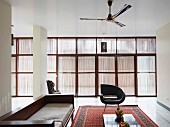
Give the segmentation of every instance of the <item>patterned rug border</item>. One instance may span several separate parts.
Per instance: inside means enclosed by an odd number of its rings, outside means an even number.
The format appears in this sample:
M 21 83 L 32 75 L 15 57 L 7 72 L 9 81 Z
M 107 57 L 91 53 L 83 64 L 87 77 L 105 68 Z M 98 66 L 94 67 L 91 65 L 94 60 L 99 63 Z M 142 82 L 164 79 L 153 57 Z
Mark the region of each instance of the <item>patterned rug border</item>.
M 158 126 L 147 114 L 143 111 L 142 110 L 138 105 L 120 105 L 120 109 L 122 106 L 122 108 L 126 108 L 127 106 L 127 108 L 131 107 L 133 109 L 131 109 L 134 114 L 132 115 L 134 115 L 135 113 L 136 117 L 134 116 L 137 120 L 139 123 L 140 124 L 145 124 L 146 127 L 148 126 L 151 127 L 158 127 Z M 82 112 L 79 112 L 83 109 L 92 108 L 104 108 L 104 106 L 89 105 L 85 105 L 83 106 L 79 106 L 73 121 L 71 125 L 71 127 L 75 127 L 75 123 L 78 121 L 75 121 L 79 118 L 77 117 L 82 117 L 79 119 L 81 119 L 85 120 L 83 116 L 79 115 L 81 116 L 78 115 Z M 118 106 L 109 106 L 111 105 L 107 106 L 106 111 L 107 109 L 108 108 L 115 108 Z M 137 108 L 135 111 L 135 107 Z M 84 125 L 80 126 L 83 127 L 83 126 Z M 85 113 L 87 113 L 86 111 Z M 78 125 L 77 127 L 79 127 Z

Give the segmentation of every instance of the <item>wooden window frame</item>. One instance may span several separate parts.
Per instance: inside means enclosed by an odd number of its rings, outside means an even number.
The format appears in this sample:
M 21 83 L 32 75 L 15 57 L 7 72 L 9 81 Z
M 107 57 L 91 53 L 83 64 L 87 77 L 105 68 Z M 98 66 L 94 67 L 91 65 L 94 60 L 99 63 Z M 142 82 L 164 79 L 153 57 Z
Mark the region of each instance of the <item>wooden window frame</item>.
M 157 70 L 156 65 L 157 67 L 156 50 L 156 46 L 155 49 L 155 53 L 137 53 L 137 39 L 140 38 L 147 39 L 147 38 L 151 39 L 151 38 L 155 39 L 157 38 L 153 36 L 150 37 L 104 37 L 104 39 L 116 39 L 116 53 L 110 54 L 104 53 L 106 54 L 97 54 L 97 39 L 103 39 L 103 37 L 48 37 L 48 39 L 56 39 L 57 44 L 56 45 L 56 54 L 46 54 L 49 56 L 55 56 L 56 58 L 56 72 L 48 72 L 48 74 L 56 74 L 56 89 L 58 89 L 58 57 L 63 56 L 70 56 L 75 57 L 75 63 L 76 69 L 75 74 L 76 72 L 75 81 L 75 96 L 78 96 L 78 57 L 89 56 L 94 56 L 95 58 L 95 73 L 96 77 L 95 84 L 95 96 L 99 96 L 98 89 L 99 75 L 97 75 L 101 72 L 98 72 L 98 60 L 99 56 L 114 56 L 116 64 L 115 65 L 115 80 L 116 84 L 118 83 L 118 79 L 117 78 L 118 74 L 117 69 L 118 71 L 117 64 L 117 57 L 120 56 L 134 56 L 134 61 L 135 66 L 134 70 L 135 80 L 135 95 L 133 95 L 138 97 L 138 90 L 137 73 L 138 75 L 137 68 L 137 57 L 140 56 L 154 56 L 155 58 L 155 72 L 152 73 L 155 73 L 155 93 L 154 97 L 157 96 Z M 94 54 L 78 54 L 78 47 L 77 40 L 79 39 L 95 39 L 96 41 L 96 53 Z M 76 53 L 74 54 L 58 54 L 58 39 L 75 39 L 76 45 Z M 135 44 L 136 52 L 131 54 L 129 53 L 122 53 L 118 54 L 117 49 L 117 39 L 128 39 L 131 38 L 135 39 Z M 33 74 L 33 72 L 18 72 L 18 68 L 19 56 L 31 56 L 34 54 L 19 54 L 19 39 L 34 39 L 31 37 L 18 37 L 13 39 L 16 39 L 16 54 L 12 54 L 11 57 L 15 57 L 16 59 L 16 63 L 15 72 L 12 72 L 12 74 L 16 74 L 16 97 L 19 96 L 18 93 L 18 74 Z M 147 95 L 145 96 L 141 96 L 143 97 L 147 97 Z M 156 39 L 155 41 L 156 44 Z M 149 97 L 151 97 L 150 95 Z

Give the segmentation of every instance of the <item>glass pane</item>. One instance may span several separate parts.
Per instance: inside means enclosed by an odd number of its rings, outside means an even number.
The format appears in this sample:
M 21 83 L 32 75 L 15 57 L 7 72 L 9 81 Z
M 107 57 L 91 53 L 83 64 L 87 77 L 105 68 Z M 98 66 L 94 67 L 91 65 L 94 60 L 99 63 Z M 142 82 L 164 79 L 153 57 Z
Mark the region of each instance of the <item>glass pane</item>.
M 153 73 L 138 73 L 138 95 L 146 95 L 144 96 L 149 95 L 156 95 L 155 88 L 156 87 L 155 80 L 155 74 Z
M 11 92 L 12 96 L 16 96 L 16 74 L 11 74 Z
M 33 40 L 31 39 L 19 39 L 19 54 L 32 54 L 33 53 L 32 50 L 32 44 Z
M 95 54 L 96 52 L 96 39 L 79 39 L 77 40 L 78 46 L 78 53 L 81 54 Z
M 12 54 L 16 54 L 16 39 L 13 40 L 14 44 L 14 45 L 11 46 L 11 52 Z
M 156 49 L 155 51 L 156 47 L 156 44 L 155 39 L 151 38 L 147 39 L 143 38 L 138 38 L 137 41 L 137 52 L 140 53 L 156 53 Z
M 75 68 L 75 57 L 59 57 L 59 62 L 57 63 L 59 63 L 58 67 L 59 69 L 58 68 L 59 72 L 75 72 L 76 71 Z
M 11 57 L 11 72 L 16 72 L 16 57 Z
M 137 60 L 138 68 L 138 72 L 155 72 L 155 57 L 153 56 L 138 56 Z
M 50 81 L 54 82 L 55 86 L 54 87 L 55 90 L 59 90 L 55 88 L 57 88 L 56 85 L 56 73 L 48 73 L 47 76 L 47 80 L 52 80 Z
M 58 81 L 59 83 L 59 89 L 62 94 L 75 94 L 75 72 L 74 74 L 66 73 L 59 73 Z
M 95 74 L 90 74 L 92 73 L 88 74 L 79 74 L 78 77 L 78 86 L 79 84 L 78 89 L 78 95 L 95 95 Z
M 95 72 L 95 57 L 79 57 L 78 60 L 78 72 Z
M 135 49 L 136 51 L 135 46 L 135 39 L 117 39 L 117 53 L 135 53 Z
M 47 71 L 50 72 L 56 72 L 56 56 L 47 56 Z
M 118 67 L 118 72 L 134 72 L 134 57 L 132 56 L 128 56 L 130 57 L 120 57 L 116 58 L 118 59 L 118 65 L 117 63 Z
M 18 95 L 21 96 L 32 96 L 33 94 L 33 74 L 18 74 Z
M 33 72 L 33 56 L 19 56 L 19 60 L 18 71 L 21 72 Z
M 48 72 L 47 76 L 47 80 L 51 80 L 52 81 L 56 84 L 56 73 L 52 74 L 51 73 L 49 74 Z M 56 87 L 56 86 L 55 85 L 55 87 Z
M 99 94 L 101 94 L 101 89 L 100 85 L 103 84 L 110 84 L 115 85 L 115 74 L 111 74 L 101 73 L 99 75 Z
M 57 54 L 57 50 L 56 52 L 57 49 L 57 45 L 56 47 L 57 43 L 57 39 L 48 39 L 47 46 L 47 54 Z
M 99 66 L 99 72 L 115 72 L 115 58 L 113 57 L 99 57 L 99 64 L 98 62 Z
M 103 53 L 101 54 L 110 53 L 116 53 L 116 39 L 97 39 L 97 53 L 100 53 L 98 54 Z M 101 42 L 107 42 L 107 52 L 101 52 Z
M 58 53 L 61 54 L 75 54 L 76 52 L 76 40 L 74 39 L 59 39 L 58 42 Z
M 134 85 L 135 87 L 134 82 L 134 74 L 118 74 L 118 86 L 123 89 L 126 95 L 134 95 L 135 94 L 135 90 Z

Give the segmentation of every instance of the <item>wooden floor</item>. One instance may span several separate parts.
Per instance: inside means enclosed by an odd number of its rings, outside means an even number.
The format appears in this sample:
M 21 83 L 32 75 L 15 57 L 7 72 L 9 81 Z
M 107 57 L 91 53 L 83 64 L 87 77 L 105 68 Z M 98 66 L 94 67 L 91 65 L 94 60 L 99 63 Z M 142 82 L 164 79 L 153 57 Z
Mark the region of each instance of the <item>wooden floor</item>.
M 124 105 L 137 105 L 153 120 L 158 126 L 163 127 L 170 127 L 170 112 L 156 103 L 157 99 L 156 97 L 126 97 L 125 101 L 121 104 Z M 105 105 L 100 102 L 100 98 L 88 97 L 77 97 L 79 98 L 75 98 L 75 106 L 76 112 L 79 106 L 88 105 Z M 16 98 L 12 98 L 12 109 L 14 109 L 18 107 L 22 107 L 27 105 L 33 101 L 33 98 L 31 97 L 14 97 Z M 70 122 L 68 126 L 70 126 L 71 123 Z

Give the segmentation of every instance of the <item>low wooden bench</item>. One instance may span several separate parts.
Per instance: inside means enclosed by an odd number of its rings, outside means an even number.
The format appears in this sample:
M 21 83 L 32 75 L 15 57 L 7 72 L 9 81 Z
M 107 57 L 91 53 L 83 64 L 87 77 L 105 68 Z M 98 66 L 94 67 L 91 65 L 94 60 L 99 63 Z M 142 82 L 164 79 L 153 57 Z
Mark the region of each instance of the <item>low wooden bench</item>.
M 68 123 L 70 120 L 71 118 L 73 121 L 74 107 L 74 95 L 59 95 L 53 94 L 51 95 L 47 95 L 40 97 L 34 101 L 34 102 L 23 108 L 19 108 L 6 114 L 1 117 L 0 118 L 0 126 L 9 126 L 16 127 L 21 126 L 28 127 L 26 126 L 33 127 L 55 127 L 55 122 L 53 119 L 37 120 L 38 119 L 32 120 L 27 120 L 35 114 L 46 105 L 49 104 L 61 104 L 65 103 L 73 105 L 72 106 L 72 107 L 68 114 L 68 116 L 64 123 L 62 123 L 62 127 L 66 127 Z

